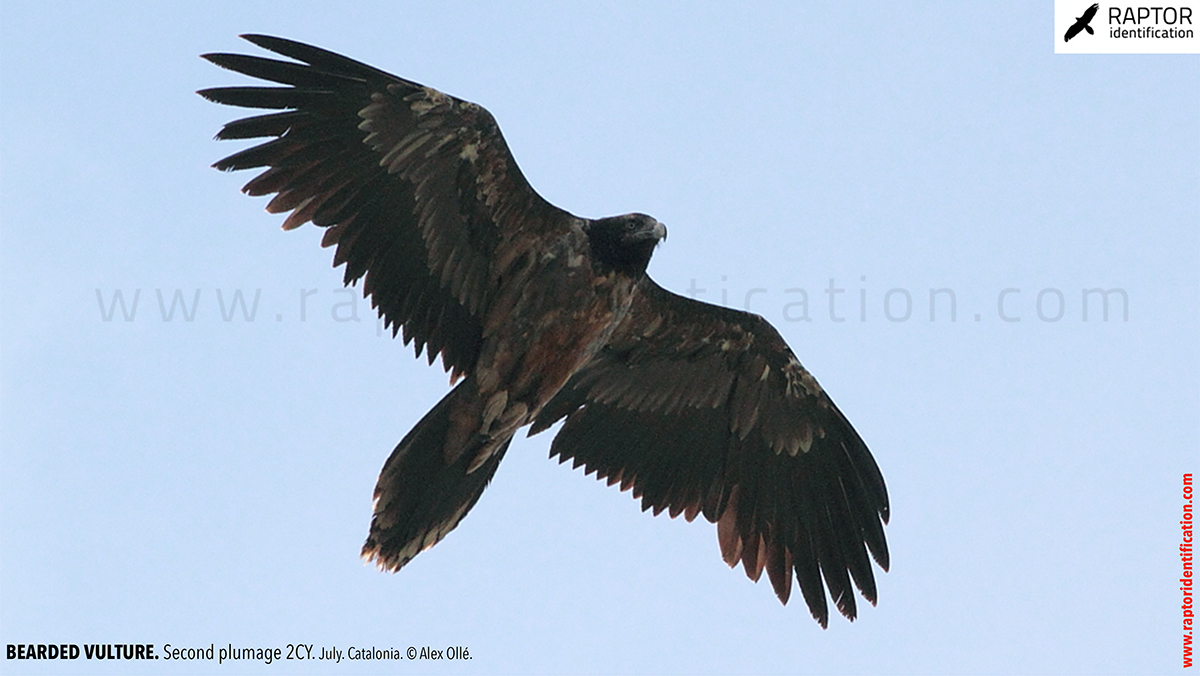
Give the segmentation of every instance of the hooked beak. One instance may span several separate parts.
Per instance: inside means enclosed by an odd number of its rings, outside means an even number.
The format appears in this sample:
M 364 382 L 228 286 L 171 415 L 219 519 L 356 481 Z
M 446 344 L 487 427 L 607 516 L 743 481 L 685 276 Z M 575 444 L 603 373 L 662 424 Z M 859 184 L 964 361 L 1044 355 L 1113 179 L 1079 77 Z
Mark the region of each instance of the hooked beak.
M 666 241 L 668 232 L 666 226 L 660 222 L 656 221 L 654 229 L 654 233 L 660 241 Z

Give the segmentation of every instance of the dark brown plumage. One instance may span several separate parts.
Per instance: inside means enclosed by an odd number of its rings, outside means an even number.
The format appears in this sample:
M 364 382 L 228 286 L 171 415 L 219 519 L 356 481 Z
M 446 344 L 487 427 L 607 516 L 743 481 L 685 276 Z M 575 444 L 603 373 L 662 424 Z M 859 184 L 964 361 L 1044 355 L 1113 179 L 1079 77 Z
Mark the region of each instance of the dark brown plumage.
M 550 453 L 639 496 L 645 509 L 715 522 L 723 558 L 757 580 L 765 569 L 781 602 L 788 602 L 793 572 L 812 614 L 824 627 L 828 616 L 825 588 L 845 616 L 857 615 L 852 582 L 872 604 L 877 598 L 870 556 L 886 571 L 889 558 L 883 528 L 890 512 L 883 478 L 861 438 L 772 327 L 761 317 L 688 299 L 659 288 L 644 272 L 666 228 L 638 213 L 595 220 L 576 217 L 542 200 L 519 171 L 492 116 L 481 107 L 318 48 L 278 38 L 250 34 L 246 39 L 295 62 L 232 54 L 204 55 L 219 66 L 285 86 L 213 88 L 199 93 L 215 103 L 280 111 L 230 122 L 218 133 L 218 139 L 274 138 L 215 163 L 223 170 L 266 168 L 243 189 L 250 195 L 275 194 L 267 210 L 287 215 L 285 230 L 309 221 L 326 228 L 323 246 L 335 246 L 334 265 L 345 265 L 345 284 L 359 282 L 387 325 L 463 380 L 404 437 L 386 463 L 377 483 L 375 512 L 363 555 L 389 571 L 397 569 L 450 532 L 480 497 L 518 428 L 532 424 L 530 435 L 565 419 Z

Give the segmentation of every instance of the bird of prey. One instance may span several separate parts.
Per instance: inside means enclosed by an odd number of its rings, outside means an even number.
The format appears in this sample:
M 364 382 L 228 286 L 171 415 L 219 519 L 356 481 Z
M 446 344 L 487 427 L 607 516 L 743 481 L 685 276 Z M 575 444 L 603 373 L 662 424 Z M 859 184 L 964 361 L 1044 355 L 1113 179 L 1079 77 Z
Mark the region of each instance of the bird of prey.
M 519 428 L 529 425 L 531 435 L 564 420 L 549 454 L 633 493 L 645 509 L 715 522 L 722 558 L 757 581 L 765 569 L 780 601 L 787 603 L 794 575 L 814 619 L 827 626 L 826 588 L 838 610 L 851 620 L 857 615 L 853 585 L 874 605 L 877 593 L 870 557 L 885 571 L 890 563 L 883 529 L 890 510 L 883 477 L 862 439 L 773 327 L 760 316 L 699 302 L 664 290 L 645 273 L 652 253 L 667 232 L 653 217 L 635 213 L 592 220 L 574 216 L 539 197 L 518 168 L 493 117 L 484 108 L 323 49 L 273 36 L 245 35 L 245 40 L 291 60 L 225 53 L 203 55 L 218 66 L 283 86 L 222 86 L 198 92 L 217 103 L 273 111 L 227 123 L 217 139 L 270 139 L 214 163 L 221 170 L 265 168 L 243 188 L 251 196 L 274 194 L 266 209 L 286 214 L 286 231 L 310 221 L 320 227 L 348 286 L 359 282 L 386 325 L 433 361 L 439 355 L 456 386 L 399 442 L 378 477 L 372 522 L 361 554 L 384 570 L 395 571 L 448 534 L 478 501 Z
M 1064 42 L 1068 42 L 1074 37 L 1082 31 L 1086 30 L 1088 34 L 1094 34 L 1094 29 L 1089 25 L 1098 11 L 1099 7 L 1098 3 L 1094 3 L 1089 7 L 1085 11 L 1082 16 L 1076 18 L 1076 20 L 1068 29 L 1064 37 Z

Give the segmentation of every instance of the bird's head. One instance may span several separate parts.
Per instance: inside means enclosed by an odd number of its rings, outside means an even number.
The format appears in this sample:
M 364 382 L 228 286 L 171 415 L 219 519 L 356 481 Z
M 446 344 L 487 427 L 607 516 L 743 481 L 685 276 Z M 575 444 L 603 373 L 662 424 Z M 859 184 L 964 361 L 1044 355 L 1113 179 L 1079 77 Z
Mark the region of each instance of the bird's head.
M 659 242 L 666 239 L 667 233 L 666 227 L 650 216 L 638 213 L 633 213 L 589 221 L 586 229 L 591 245 L 593 259 L 607 267 L 634 276 L 644 273 L 655 248 Z

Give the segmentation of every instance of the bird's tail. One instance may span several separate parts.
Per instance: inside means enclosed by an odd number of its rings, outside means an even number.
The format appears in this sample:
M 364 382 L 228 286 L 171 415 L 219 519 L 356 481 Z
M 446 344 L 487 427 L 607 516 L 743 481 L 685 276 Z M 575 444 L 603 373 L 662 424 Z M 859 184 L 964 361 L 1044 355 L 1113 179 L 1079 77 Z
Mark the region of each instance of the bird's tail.
M 1095 34 L 1093 28 L 1089 25 L 1083 26 L 1088 33 L 1088 34 L 1093 35 Z
M 457 386 L 420 420 L 398 445 L 383 467 L 375 489 L 375 507 L 369 535 L 362 549 L 363 558 L 376 563 L 383 570 L 396 571 L 422 551 L 431 547 L 451 531 L 474 505 L 491 479 L 511 440 L 511 436 L 501 442 L 491 455 L 472 471 L 467 471 L 484 444 L 497 442 L 478 435 L 467 441 L 468 448 L 456 454 L 453 462 L 447 463 L 446 442 L 451 426 L 451 414 L 457 400 L 474 398 L 474 383 L 468 378 Z

